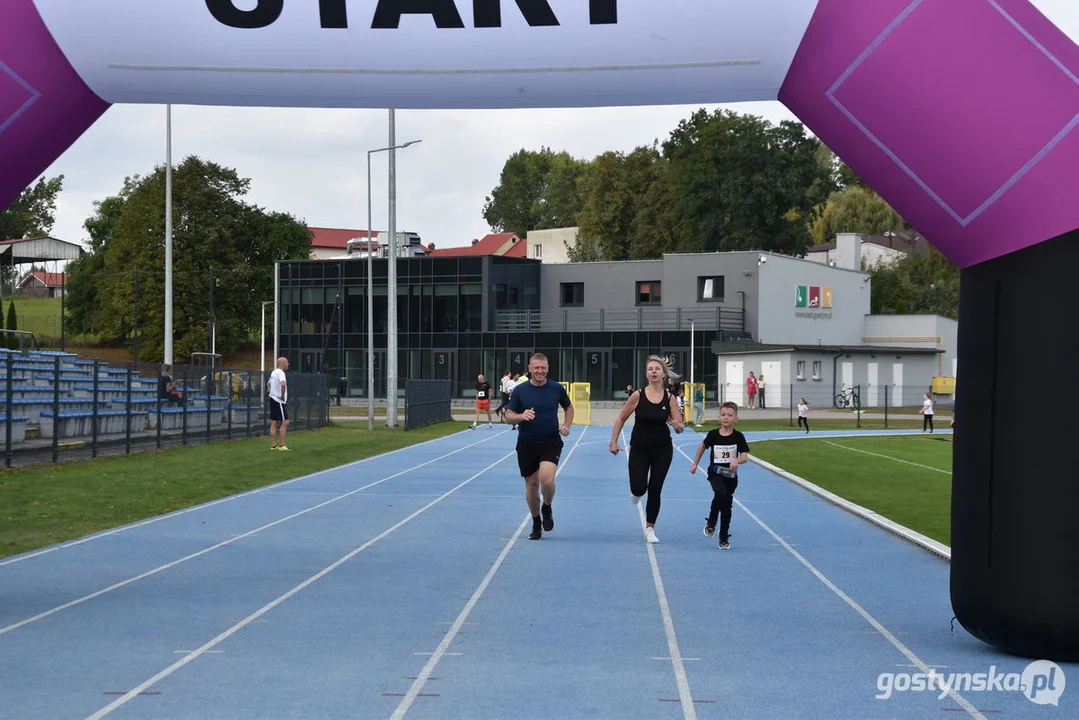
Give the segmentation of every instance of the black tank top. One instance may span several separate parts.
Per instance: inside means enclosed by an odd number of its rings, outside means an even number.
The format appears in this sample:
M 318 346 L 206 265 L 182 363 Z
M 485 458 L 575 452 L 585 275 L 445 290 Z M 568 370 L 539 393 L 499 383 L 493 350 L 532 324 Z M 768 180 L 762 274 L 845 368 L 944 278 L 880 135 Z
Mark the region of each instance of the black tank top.
M 639 447 L 653 447 L 671 444 L 671 436 L 667 424 L 670 417 L 670 395 L 664 387 L 662 398 L 659 403 L 652 403 L 647 396 L 646 391 L 643 387 L 639 392 L 639 399 L 635 414 L 635 422 L 631 437 L 631 445 Z

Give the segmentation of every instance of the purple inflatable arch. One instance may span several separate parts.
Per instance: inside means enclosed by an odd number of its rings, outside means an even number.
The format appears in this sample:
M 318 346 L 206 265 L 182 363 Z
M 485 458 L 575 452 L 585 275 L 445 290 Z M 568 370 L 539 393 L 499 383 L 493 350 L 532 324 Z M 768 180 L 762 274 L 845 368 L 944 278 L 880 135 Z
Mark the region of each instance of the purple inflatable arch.
M 275 0 L 168 3 L 139 0 L 4 0 L 0 22 L 0 207 L 14 199 L 114 102 L 404 108 L 545 107 L 780 100 L 963 271 L 959 354 L 963 377 L 953 479 L 952 601 L 957 618 L 974 635 L 1008 652 L 1057 660 L 1079 660 L 1079 557 L 1069 529 L 1079 505 L 1079 477 L 1071 451 L 1079 384 L 1062 372 L 1059 387 L 1044 387 L 1045 368 L 1068 368 L 1079 354 L 1079 339 L 1060 323 L 1079 261 L 1079 132 L 1079 48 L 1026 0 L 736 0 L 720 3 L 641 0 L 455 0 Z M 1032 403 L 1022 378 L 1031 378 L 1039 403 Z M 1037 440 L 1016 428 L 1038 428 Z

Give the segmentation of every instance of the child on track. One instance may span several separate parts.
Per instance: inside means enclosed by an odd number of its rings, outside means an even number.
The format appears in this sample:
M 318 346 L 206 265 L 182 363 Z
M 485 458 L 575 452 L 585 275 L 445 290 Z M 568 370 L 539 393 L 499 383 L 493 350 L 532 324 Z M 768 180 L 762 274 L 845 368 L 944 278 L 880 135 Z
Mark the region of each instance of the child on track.
M 720 428 L 711 430 L 699 446 L 690 473 L 695 474 L 699 463 L 706 449 L 711 449 L 710 461 L 707 472 L 709 481 L 714 493 L 704 530 L 705 537 L 714 537 L 718 517 L 720 523 L 718 549 L 730 549 L 729 532 L 732 513 L 733 495 L 738 485 L 738 467 L 748 461 L 749 446 L 743 434 L 734 428 L 738 418 L 738 406 L 732 402 L 724 402 L 720 409 Z
M 798 426 L 800 430 L 804 427 L 805 434 L 809 434 L 808 414 L 809 406 L 804 398 L 800 398 L 798 406 Z

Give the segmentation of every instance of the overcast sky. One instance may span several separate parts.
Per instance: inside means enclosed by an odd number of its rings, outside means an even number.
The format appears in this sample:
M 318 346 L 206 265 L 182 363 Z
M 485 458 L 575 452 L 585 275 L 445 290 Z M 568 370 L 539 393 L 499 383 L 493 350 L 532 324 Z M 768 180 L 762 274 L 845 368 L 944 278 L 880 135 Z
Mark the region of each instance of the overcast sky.
M 539 150 L 543 145 L 586 160 L 606 151 L 625 151 L 665 139 L 676 124 L 701 106 L 567 110 L 397 111 L 397 143 L 420 138 L 424 142 L 398 153 L 398 230 L 416 232 L 439 247 L 462 246 L 490 231 L 482 216 L 483 201 L 496 185 L 505 160 L 519 149 Z M 173 106 L 173 155 L 175 163 L 192 154 L 235 169 L 252 181 L 248 201 L 271 210 L 291 213 L 313 227 L 366 228 L 366 150 L 387 145 L 388 123 L 386 110 L 247 109 Z M 122 105 L 113 107 L 46 172 L 46 176 L 65 175 L 64 189 L 59 199 L 53 236 L 70 241 L 85 242 L 84 222 L 93 212 L 93 202 L 118 192 L 126 175 L 146 174 L 165 159 L 165 107 Z M 1079 0 L 1034 0 L 1034 4 L 1074 40 L 1079 40 Z M 386 153 L 375 156 L 373 167 L 374 229 L 387 227 Z M 761 115 L 773 122 L 796 117 L 776 102 L 716 106 Z

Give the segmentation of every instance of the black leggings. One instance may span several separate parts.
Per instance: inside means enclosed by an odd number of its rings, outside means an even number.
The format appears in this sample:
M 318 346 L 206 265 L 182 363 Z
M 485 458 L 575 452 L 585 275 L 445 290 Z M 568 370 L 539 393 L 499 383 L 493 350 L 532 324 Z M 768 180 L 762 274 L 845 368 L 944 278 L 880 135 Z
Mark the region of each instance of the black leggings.
M 808 418 L 800 416 L 798 418 L 798 425 L 799 429 L 806 428 L 804 429 L 809 430 Z
M 923 432 L 927 429 L 933 431 L 933 414 L 924 414 L 923 417 Z
M 631 445 L 628 461 L 631 493 L 640 498 L 647 493 L 646 518 L 648 523 L 655 524 L 660 510 L 662 488 L 673 458 L 673 443 L 654 447 L 639 448 Z
M 715 527 L 718 518 L 719 522 L 719 534 L 721 539 L 728 539 L 732 513 L 733 495 L 738 485 L 738 478 L 728 478 L 709 472 L 708 479 L 713 490 L 714 495 L 711 505 L 707 523 L 709 527 Z

